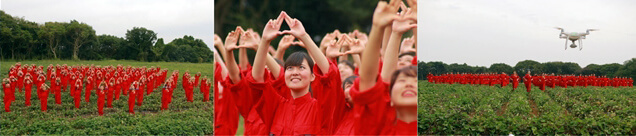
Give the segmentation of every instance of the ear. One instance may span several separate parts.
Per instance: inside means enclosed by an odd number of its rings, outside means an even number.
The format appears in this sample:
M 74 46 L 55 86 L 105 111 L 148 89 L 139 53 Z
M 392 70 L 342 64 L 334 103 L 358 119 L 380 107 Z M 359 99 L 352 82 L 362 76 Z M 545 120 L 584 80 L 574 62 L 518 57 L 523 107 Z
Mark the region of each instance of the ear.
M 312 73 L 310 78 L 311 78 L 310 82 L 311 80 L 313 82 L 315 79 L 315 75 Z

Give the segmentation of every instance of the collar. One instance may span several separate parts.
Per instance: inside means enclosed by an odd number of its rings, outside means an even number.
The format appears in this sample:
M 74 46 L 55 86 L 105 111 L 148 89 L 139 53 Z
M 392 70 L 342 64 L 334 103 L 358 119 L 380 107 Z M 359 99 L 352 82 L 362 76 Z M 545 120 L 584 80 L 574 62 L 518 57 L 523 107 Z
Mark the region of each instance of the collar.
M 301 97 L 296 98 L 292 100 L 293 104 L 296 105 L 301 105 L 309 102 L 312 101 L 313 98 L 311 96 L 311 92 L 308 92 L 308 93 Z

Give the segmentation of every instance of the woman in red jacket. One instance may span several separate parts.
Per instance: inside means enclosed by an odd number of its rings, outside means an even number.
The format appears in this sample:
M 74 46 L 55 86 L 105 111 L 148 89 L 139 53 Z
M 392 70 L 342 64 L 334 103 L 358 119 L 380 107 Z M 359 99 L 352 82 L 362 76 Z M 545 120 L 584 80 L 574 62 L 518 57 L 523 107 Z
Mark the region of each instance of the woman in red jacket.
M 113 94 L 115 87 L 114 88 L 115 83 L 114 82 L 114 78 L 110 78 L 110 79 L 108 82 L 106 91 L 107 89 L 107 107 L 109 108 L 113 108 L 112 105 L 113 98 Z
M 136 93 L 137 98 L 136 103 L 137 101 L 137 106 L 141 106 L 143 101 L 144 92 L 145 92 L 144 90 L 146 87 L 145 88 L 146 82 L 145 74 L 144 76 L 143 74 L 139 80 L 139 82 L 137 82 L 136 89 L 137 92 Z
M 46 112 L 47 110 L 48 98 L 50 89 L 51 89 L 47 84 L 43 84 L 40 88 L 40 92 L 38 92 L 38 96 L 40 100 L 41 106 L 41 111 Z
M 62 86 L 61 82 L 61 78 L 60 77 L 56 77 L 58 78 L 55 78 L 55 83 L 52 83 L 52 87 L 51 88 L 55 96 L 55 100 L 56 104 L 61 105 L 61 86 Z
M 185 94 L 188 102 L 193 102 L 193 91 L 195 77 L 190 77 L 186 83 L 184 85 Z
M 137 81 L 133 81 L 127 92 L 128 92 L 127 94 L 129 95 L 128 100 L 129 113 L 132 114 L 134 114 L 134 109 L 136 97 L 138 90 L 139 90 L 138 83 Z
M 83 87 L 83 85 L 81 79 L 76 79 L 75 83 L 74 87 L 75 86 L 73 90 L 71 91 L 75 91 L 71 93 L 74 95 L 72 95 L 74 99 L 74 103 L 76 108 L 79 109 L 80 104 L 81 100 L 81 94 Z
M 31 78 L 30 74 L 27 74 L 25 77 L 24 81 L 25 89 L 25 105 L 28 106 L 26 107 L 31 106 L 31 97 L 33 82 Z
M 343 94 L 340 85 L 340 76 L 335 63 L 329 61 L 320 50 L 305 31 L 300 21 L 287 16 L 286 12 L 281 12 L 280 16 L 275 20 L 270 20 L 266 25 L 262 34 L 262 38 L 258 47 L 251 73 L 246 74 L 246 80 L 253 91 L 262 92 L 261 100 L 256 104 L 256 110 L 266 125 L 270 126 L 270 134 L 277 135 L 329 134 L 328 126 L 330 119 L 322 119 L 331 117 L 326 114 L 332 103 L 325 98 L 334 97 L 328 94 Z M 307 52 L 315 59 L 316 65 L 308 53 L 301 52 L 296 52 L 291 54 L 286 60 L 282 69 L 273 58 L 267 54 L 270 41 L 282 34 L 290 34 L 302 41 Z M 275 89 L 274 85 L 266 71 L 265 65 L 274 76 L 282 75 L 285 83 L 282 89 Z M 284 20 L 291 29 L 283 32 L 278 31 Z M 239 75 L 234 74 L 230 74 L 231 78 Z M 235 67 L 228 65 L 228 68 Z
M 97 103 L 99 116 L 103 116 L 103 110 L 105 98 L 106 92 L 108 89 L 107 85 L 105 81 L 102 81 L 99 85 L 97 89 L 98 101 Z
M 88 102 L 86 103 L 90 102 L 91 91 L 92 91 L 94 84 L 92 76 L 88 76 L 85 81 L 86 83 L 85 98 L 85 102 Z
M 162 97 L 161 101 L 162 103 L 161 110 L 167 110 L 168 108 L 169 103 L 172 101 L 172 95 L 171 86 L 173 81 L 171 79 L 167 79 L 169 80 L 167 81 L 162 89 Z
M 3 84 L 4 98 L 3 100 L 4 104 L 5 112 L 9 112 L 11 111 L 10 108 L 12 100 L 11 101 L 11 96 L 15 94 L 14 93 L 11 86 L 10 80 L 8 78 L 4 78 L 6 79 L 3 79 Z
M 202 78 L 200 87 L 200 91 L 203 95 L 203 100 L 201 101 L 205 102 L 209 101 L 209 95 L 210 91 L 211 83 L 207 78 L 208 77 L 203 77 L 205 78 Z

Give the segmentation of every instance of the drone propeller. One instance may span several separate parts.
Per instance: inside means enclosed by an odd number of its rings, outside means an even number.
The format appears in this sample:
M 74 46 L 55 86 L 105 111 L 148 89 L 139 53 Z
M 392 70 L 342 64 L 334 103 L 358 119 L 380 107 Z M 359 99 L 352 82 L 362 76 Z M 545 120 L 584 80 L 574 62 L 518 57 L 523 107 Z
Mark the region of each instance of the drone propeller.
M 554 28 L 559 30 L 563 30 L 563 28 L 558 27 L 554 27 Z

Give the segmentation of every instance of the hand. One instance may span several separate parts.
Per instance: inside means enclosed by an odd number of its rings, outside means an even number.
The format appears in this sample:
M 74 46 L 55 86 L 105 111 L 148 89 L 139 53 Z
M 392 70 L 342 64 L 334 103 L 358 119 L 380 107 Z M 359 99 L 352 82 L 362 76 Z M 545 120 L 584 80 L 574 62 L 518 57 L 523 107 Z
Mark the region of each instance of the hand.
M 364 45 L 361 40 L 356 39 L 352 41 L 349 47 L 349 51 L 346 51 L 345 54 L 361 54 L 363 51 L 365 47 L 365 43 Z
M 288 34 L 290 34 L 298 38 L 300 38 L 308 34 L 305 31 L 304 27 L 301 22 L 297 19 L 296 18 L 292 19 L 291 17 L 287 16 L 286 15 L 285 21 L 288 25 L 290 28 L 290 30 L 287 30 L 283 31 L 283 33 Z
M 221 47 L 219 46 L 223 46 L 223 41 L 222 40 L 218 34 L 214 34 L 214 46 Z
M 402 34 L 412 29 L 417 27 L 417 24 L 411 24 L 412 21 L 409 20 L 405 18 L 407 14 L 412 14 L 412 11 L 408 8 L 407 8 L 401 13 L 400 14 L 400 18 L 393 21 L 392 27 L 392 31 L 397 33 Z
M 350 42 L 350 39 L 346 38 L 342 38 L 344 39 L 341 39 L 336 42 L 334 40 L 331 42 L 326 45 L 328 45 L 325 53 L 327 58 L 336 58 L 336 57 L 345 55 L 347 55 L 339 51 L 341 50 L 342 45 L 347 44 Z
M 409 20 L 414 20 L 415 22 L 413 23 L 417 23 L 417 0 L 407 0 L 407 2 L 413 13 L 409 15 L 407 15 L 407 18 L 409 18 Z
M 238 41 L 239 37 L 240 34 L 238 32 L 234 31 L 233 31 L 231 32 L 230 32 L 226 38 L 225 43 L 225 47 L 227 52 L 231 51 L 238 48 L 238 46 L 236 45 Z
M 282 11 L 276 20 L 269 20 L 264 29 L 262 35 L 262 40 L 269 41 L 270 41 L 277 37 L 278 36 L 283 34 L 284 33 L 279 31 L 283 21 L 287 16 L 286 12 Z
M 373 14 L 373 19 L 372 21 L 373 25 L 376 25 L 380 27 L 384 27 L 389 25 L 396 19 L 400 17 L 396 14 L 399 7 L 399 3 L 398 0 L 393 0 L 389 3 L 387 3 L 383 1 L 380 1 L 377 6 Z
M 291 35 L 285 35 L 280 41 L 278 45 L 278 49 L 286 49 L 294 43 L 294 41 L 295 37 Z
M 258 34 L 252 31 L 247 31 L 241 36 L 240 41 L 241 45 L 239 47 L 249 48 L 255 51 L 258 46 L 260 39 L 257 38 Z
M 413 47 L 415 40 L 411 37 L 407 38 L 405 38 L 402 42 L 401 48 L 400 51 L 401 53 L 408 52 L 416 52 L 416 48 L 415 50 Z
M 320 47 L 323 48 L 323 47 L 326 48 L 327 46 L 326 44 L 332 41 L 333 40 L 335 40 L 335 34 L 331 33 L 329 33 L 324 36 L 326 37 L 323 37 L 322 41 L 321 39 Z

